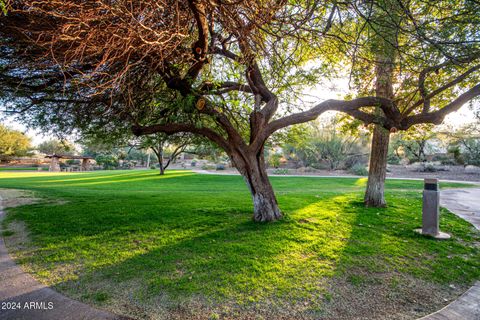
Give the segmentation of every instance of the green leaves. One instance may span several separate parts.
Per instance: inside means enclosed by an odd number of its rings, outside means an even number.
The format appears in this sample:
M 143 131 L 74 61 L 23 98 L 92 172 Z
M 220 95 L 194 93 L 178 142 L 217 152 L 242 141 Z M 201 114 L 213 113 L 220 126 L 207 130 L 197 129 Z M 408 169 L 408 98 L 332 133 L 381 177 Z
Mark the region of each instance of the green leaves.
M 195 104 L 197 99 L 196 96 L 190 94 L 184 97 L 182 96 L 179 97 L 177 101 L 178 105 L 178 107 L 182 110 L 187 113 L 192 113 L 195 109 Z
M 30 139 L 26 135 L 19 131 L 11 129 L 0 124 L 0 159 L 4 159 L 15 156 L 25 156 L 31 148 L 31 144 Z
M 7 15 L 7 11 L 6 4 L 4 0 L 0 0 L 0 11 L 5 15 Z
M 49 140 L 45 141 L 38 145 L 37 150 L 45 154 L 71 154 L 75 153 L 75 146 L 70 142 L 66 140 L 50 139 L 52 140 Z

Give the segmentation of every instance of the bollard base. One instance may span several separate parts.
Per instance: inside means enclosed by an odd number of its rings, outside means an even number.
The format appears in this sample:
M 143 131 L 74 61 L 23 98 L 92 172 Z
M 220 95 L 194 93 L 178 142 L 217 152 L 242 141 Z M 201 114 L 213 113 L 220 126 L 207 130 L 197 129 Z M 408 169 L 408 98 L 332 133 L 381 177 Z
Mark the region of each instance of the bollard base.
M 451 235 L 447 233 L 439 231 L 436 235 L 431 234 L 423 233 L 421 228 L 413 230 L 415 231 L 415 232 L 420 234 L 423 235 L 432 237 L 438 240 L 446 240 L 451 238 Z

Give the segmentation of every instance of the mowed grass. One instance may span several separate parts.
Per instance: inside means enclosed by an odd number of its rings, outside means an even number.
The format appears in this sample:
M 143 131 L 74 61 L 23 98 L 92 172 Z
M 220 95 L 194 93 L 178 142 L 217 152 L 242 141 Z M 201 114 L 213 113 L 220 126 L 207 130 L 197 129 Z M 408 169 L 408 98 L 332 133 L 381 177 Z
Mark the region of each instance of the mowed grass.
M 272 307 L 285 308 L 287 304 L 302 304 L 308 312 L 320 312 L 323 303 L 331 299 L 329 282 L 340 277 L 356 287 L 369 282 L 387 281 L 392 290 L 406 277 L 444 286 L 466 287 L 480 278 L 479 234 L 466 222 L 443 210 L 440 227 L 453 235 L 453 240 L 437 241 L 415 234 L 413 230 L 421 226 L 421 181 L 388 180 L 386 188 L 389 206 L 383 209 L 364 208 L 362 200 L 366 179 L 338 178 L 271 177 L 285 219 L 274 223 L 262 224 L 251 221 L 252 203 L 246 186 L 240 176 L 201 175 L 182 170 L 169 172 L 164 176 L 159 176 L 156 171 L 121 171 L 82 173 L 0 173 L 0 187 L 32 190 L 45 202 L 9 209 L 4 228 L 14 220 L 23 221 L 30 234 L 31 244 L 15 253 L 19 263 L 23 264 L 42 281 L 85 301 L 105 305 L 117 303 L 120 296 L 127 292 L 129 298 L 142 304 L 165 302 L 173 305 L 194 299 L 206 304 L 220 304 L 229 301 L 240 307 L 268 301 Z M 56 204 L 52 199 L 63 200 Z M 12 231 L 3 234 L 11 236 Z
M 38 167 L 0 167 L 0 171 L 38 171 Z M 49 169 L 48 168 L 41 168 L 43 172 L 44 171 Z

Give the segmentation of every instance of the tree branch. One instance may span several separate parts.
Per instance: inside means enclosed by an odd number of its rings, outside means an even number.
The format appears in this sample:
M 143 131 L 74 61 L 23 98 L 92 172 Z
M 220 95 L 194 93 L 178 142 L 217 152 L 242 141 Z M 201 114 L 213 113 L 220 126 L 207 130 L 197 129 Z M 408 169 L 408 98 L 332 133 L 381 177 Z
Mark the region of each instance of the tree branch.
M 214 94 L 219 95 L 230 92 L 231 91 L 239 91 L 248 93 L 252 93 L 253 92 L 251 88 L 247 85 L 236 82 L 230 81 L 226 81 L 218 85 L 217 85 L 211 82 L 205 82 L 197 89 L 201 92 L 205 94 Z
M 340 100 L 327 100 L 306 111 L 293 114 L 270 122 L 258 135 L 252 143 L 250 147 L 255 150 L 261 147 L 266 139 L 277 130 L 291 125 L 298 124 L 314 120 L 320 115 L 326 111 L 338 111 L 346 113 L 362 121 L 366 124 L 375 123 L 380 124 L 389 129 L 394 127 L 400 120 L 401 115 L 397 107 L 393 101 L 389 99 L 380 97 L 373 97 L 369 96 L 348 101 Z M 378 105 L 384 112 L 386 116 L 380 116 L 359 110 L 364 107 L 373 107 Z
M 479 96 L 480 96 L 480 83 L 462 94 L 444 107 L 436 111 L 409 116 L 402 120 L 400 129 L 406 130 L 412 126 L 417 124 L 424 123 L 430 123 L 438 125 L 442 123 L 446 115 L 459 109 L 466 103 L 471 100 Z
M 208 61 L 206 57 L 208 49 L 208 34 L 209 30 L 207 18 L 204 4 L 201 3 L 201 1 L 193 0 L 189 0 L 188 2 L 191 9 L 194 15 L 198 30 L 198 40 L 194 43 L 193 50 L 193 54 L 196 61 L 193 66 L 189 69 L 185 78 L 193 82 L 197 77 L 203 67 Z
M 420 74 L 419 79 L 419 87 L 422 97 L 408 108 L 403 114 L 407 116 L 423 103 L 424 105 L 423 113 L 428 113 L 430 105 L 430 99 L 434 97 L 444 91 L 459 83 L 469 76 L 472 73 L 480 69 L 480 64 L 472 67 L 456 78 L 440 87 L 431 92 L 427 94 L 424 84 L 426 75 L 427 72 L 431 72 L 439 69 L 448 63 L 444 63 L 439 65 L 432 67 L 424 69 Z

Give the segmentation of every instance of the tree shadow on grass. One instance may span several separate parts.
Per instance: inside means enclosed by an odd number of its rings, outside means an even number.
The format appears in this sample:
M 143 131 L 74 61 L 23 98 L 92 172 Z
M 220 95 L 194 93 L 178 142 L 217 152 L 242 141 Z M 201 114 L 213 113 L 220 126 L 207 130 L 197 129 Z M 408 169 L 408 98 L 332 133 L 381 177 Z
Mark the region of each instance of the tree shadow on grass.
M 211 177 L 178 177 L 189 184 L 189 191 L 183 195 L 161 193 L 160 204 L 145 200 L 154 194 L 115 192 L 116 198 L 111 200 L 111 193 L 99 196 L 94 190 L 64 207 L 49 208 L 31 206 L 31 210 L 15 210 L 13 217 L 27 221 L 41 247 L 33 259 L 40 267 L 36 272 L 56 281 L 51 282 L 60 290 L 85 301 L 101 304 L 133 303 L 150 312 L 164 312 L 198 299 L 200 306 L 220 307 L 226 305 L 235 310 L 253 310 L 270 318 L 282 314 L 318 317 L 329 315 L 328 308 L 342 312 L 358 312 L 339 303 L 342 292 L 350 294 L 342 299 L 343 303 L 359 302 L 380 294 L 379 289 L 396 292 L 404 274 L 417 278 L 441 282 L 455 277 L 460 282 L 475 274 L 472 270 L 479 263 L 471 262 L 465 275 L 457 270 L 464 260 L 456 257 L 449 262 L 447 255 L 473 253 L 459 242 L 448 242 L 436 244 L 413 233 L 413 229 L 419 226 L 419 199 L 406 192 L 390 196 L 387 209 L 365 209 L 358 193 L 332 194 L 321 190 L 303 195 L 280 195 L 279 200 L 288 213 L 285 220 L 270 224 L 258 224 L 250 221 L 251 202 L 247 191 L 237 194 L 242 185 L 225 188 L 232 179 L 211 179 L 217 183 L 212 186 L 205 185 Z M 457 230 L 459 238 L 468 239 L 464 225 L 450 217 L 443 222 Z M 450 274 L 437 275 L 446 261 L 451 269 Z M 378 315 L 385 311 L 380 304 L 373 304 Z M 360 312 L 367 312 L 369 304 L 357 305 Z M 96 200 L 90 204 L 79 206 L 80 201 L 92 201 L 93 194 Z M 346 291 L 334 291 L 340 285 L 347 286 Z M 128 306 L 119 306 L 120 310 L 131 312 Z M 329 304 L 330 295 L 338 304 Z M 425 264 L 419 257 L 428 259 Z M 171 179 L 170 188 L 176 179 Z
M 335 273 L 330 282 L 324 311 L 317 314 L 326 317 L 333 317 L 383 319 L 388 316 L 417 318 L 442 308 L 448 301 L 462 293 L 480 276 L 478 270 L 480 266 L 479 253 L 467 240 L 474 238 L 480 239 L 471 227 L 450 213 L 444 212 L 441 218 L 441 226 L 453 234 L 454 238 L 448 241 L 439 241 L 416 234 L 413 230 L 421 226 L 421 193 L 416 194 L 409 192 L 391 194 L 387 199 L 389 204 L 388 208 L 365 208 L 361 197 L 353 198 L 346 203 L 345 210 L 357 212 L 352 223 L 352 231 L 337 264 Z M 466 264 L 465 256 L 471 256 Z
M 170 302 L 174 304 L 200 296 L 211 303 L 225 301 L 240 306 L 256 306 L 270 300 L 268 307 L 280 311 L 287 303 L 295 304 L 316 300 L 322 293 L 323 277 L 331 274 L 335 268 L 335 263 L 332 259 L 340 249 L 338 239 L 343 235 L 328 236 L 335 221 L 329 210 L 322 210 L 314 227 L 302 219 L 305 215 L 289 216 L 282 221 L 270 224 L 258 224 L 251 221 L 249 210 L 232 211 L 232 205 L 220 213 L 215 208 L 194 210 L 179 216 L 179 209 L 145 219 L 133 215 L 124 220 L 118 218 L 106 219 L 103 212 L 104 223 L 95 223 L 92 229 L 92 221 L 75 219 L 76 214 L 57 216 L 50 210 L 44 217 L 50 217 L 49 226 L 33 231 L 44 234 L 38 242 L 43 246 L 36 254 L 42 270 L 36 270 L 37 273 L 47 272 L 45 277 L 60 280 L 54 284 L 63 291 L 70 292 L 75 291 L 74 296 L 91 301 L 102 291 L 113 300 L 117 299 L 116 284 L 133 284 L 127 289 L 133 298 L 140 301 L 150 301 L 161 296 L 168 296 Z M 37 222 L 42 220 L 37 211 L 35 215 Z M 73 270 L 68 269 L 69 264 L 73 265 Z M 240 201 L 240 207 L 246 208 Z
M 0 179 L 2 185 L 9 185 L 14 184 L 21 185 L 26 183 L 27 186 L 38 187 L 66 187 L 85 186 L 99 184 L 117 183 L 149 180 L 157 180 L 162 179 L 177 178 L 185 176 L 195 175 L 195 173 L 187 170 L 181 170 L 169 171 L 166 175 L 160 176 L 157 172 L 144 170 L 140 171 L 136 170 L 137 171 L 122 171 L 121 173 L 111 172 L 94 172 L 72 173 L 51 173 L 47 175 L 23 174 L 14 175 L 13 177 L 6 175 Z
M 335 274 L 336 263 L 350 232 L 349 220 L 355 217 L 342 215 L 342 195 L 326 203 L 314 197 L 307 206 L 288 216 L 282 221 L 270 224 L 258 224 L 250 221 L 249 211 L 240 211 L 235 214 L 227 210 L 221 215 L 214 209 L 203 209 L 198 215 L 191 212 L 182 218 L 177 211 L 149 220 L 138 218 L 123 220 L 116 218 L 104 228 L 92 228 L 89 221 L 70 220 L 71 228 L 67 227 L 69 216 L 50 220 L 53 225 L 60 220 L 66 220 L 61 228 L 42 228 L 45 251 L 38 251 L 39 260 L 45 262 L 45 270 L 50 270 L 47 277 L 60 279 L 55 285 L 60 289 L 67 292 L 75 291 L 75 296 L 91 301 L 101 292 L 113 300 L 119 299 L 116 288 L 126 284 L 129 295 L 140 301 L 150 301 L 161 296 L 167 296 L 170 303 L 174 305 L 199 296 L 213 304 L 223 301 L 239 306 L 256 308 L 268 301 L 268 308 L 277 312 L 302 312 L 321 298 L 324 293 L 325 279 Z M 74 264 L 73 274 L 63 268 L 70 263 Z M 83 264 L 75 265 L 78 260 L 83 260 Z M 58 265 L 52 271 L 52 263 Z

